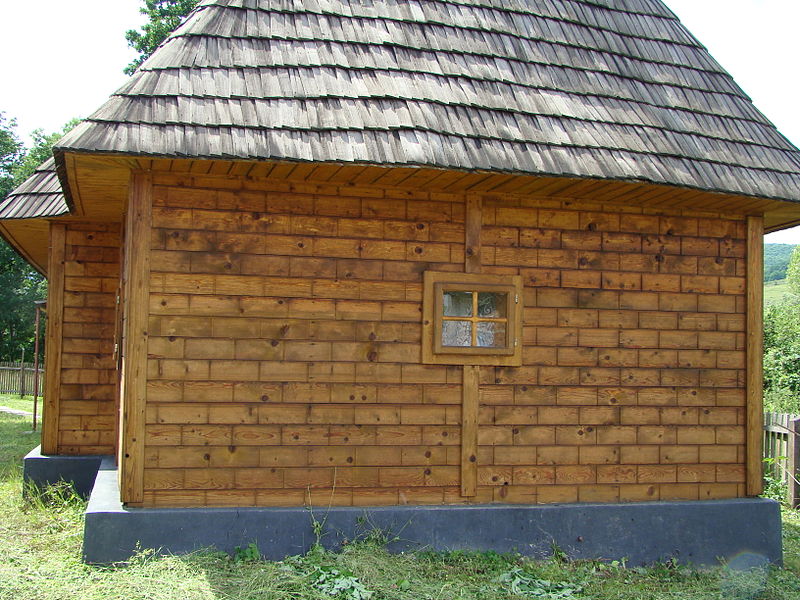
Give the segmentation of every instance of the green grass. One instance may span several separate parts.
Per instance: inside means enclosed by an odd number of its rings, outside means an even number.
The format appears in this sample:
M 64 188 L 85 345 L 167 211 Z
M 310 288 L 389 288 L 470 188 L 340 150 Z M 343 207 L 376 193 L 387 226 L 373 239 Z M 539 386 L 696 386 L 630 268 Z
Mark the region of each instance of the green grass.
M 380 537 L 349 544 L 339 554 L 319 550 L 278 562 L 261 561 L 250 548 L 233 557 L 211 551 L 185 556 L 156 557 L 145 551 L 126 564 L 109 567 L 86 566 L 80 560 L 83 502 L 60 489 L 44 499 L 22 500 L 20 458 L 38 443 L 38 434 L 31 433 L 27 420 L 0 413 L 0 600 L 323 600 L 332 597 L 349 600 L 511 600 L 525 598 L 572 600 L 797 600 L 800 596 L 800 512 L 784 511 L 785 568 L 762 573 L 732 574 L 721 568 L 699 571 L 668 564 L 645 568 L 627 568 L 621 563 L 570 562 L 557 560 L 531 561 L 512 555 L 461 552 L 388 554 Z M 326 594 L 339 589 L 336 596 Z
M 791 293 L 787 281 L 783 279 L 781 280 L 772 281 L 764 283 L 764 303 L 765 305 L 777 302 L 785 295 Z
M 33 413 L 33 396 L 27 395 L 21 398 L 18 394 L 0 394 L 0 406 L 3 406 L 19 410 L 22 410 Z M 43 401 L 43 400 L 40 396 L 38 400 L 38 406 L 37 410 L 40 415 Z

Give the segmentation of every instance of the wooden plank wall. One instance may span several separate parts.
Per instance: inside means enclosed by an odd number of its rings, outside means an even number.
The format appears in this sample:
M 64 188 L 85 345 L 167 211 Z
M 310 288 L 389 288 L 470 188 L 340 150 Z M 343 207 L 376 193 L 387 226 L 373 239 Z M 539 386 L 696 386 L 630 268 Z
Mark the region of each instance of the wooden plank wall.
M 461 271 L 464 267 L 464 196 L 387 189 L 319 186 L 185 174 L 154 173 L 144 493 L 144 505 L 361 505 L 474 502 L 557 502 L 719 498 L 745 495 L 745 221 L 693 215 L 665 216 L 552 199 L 483 197 L 481 272 L 519 274 L 525 278 L 524 366 L 515 368 L 480 367 L 477 485 L 475 497 L 462 498 L 460 485 L 462 368 L 420 364 L 421 273 L 427 269 Z
M 119 227 L 115 224 L 81 223 L 70 222 L 65 226 L 63 337 L 61 351 L 58 453 L 69 455 L 94 454 L 114 454 L 116 426 L 115 401 L 115 366 L 113 357 L 115 305 L 116 291 L 119 279 Z

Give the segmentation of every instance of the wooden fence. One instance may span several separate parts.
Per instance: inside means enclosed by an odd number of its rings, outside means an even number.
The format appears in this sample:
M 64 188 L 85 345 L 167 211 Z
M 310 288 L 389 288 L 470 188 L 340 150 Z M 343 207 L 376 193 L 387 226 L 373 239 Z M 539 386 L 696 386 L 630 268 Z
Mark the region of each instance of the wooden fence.
M 35 371 L 32 363 L 8 362 L 0 362 L 0 393 L 22 394 L 32 395 L 34 390 Z M 43 371 L 40 366 L 39 379 L 39 394 L 43 395 Z M 22 372 L 24 368 L 24 377 Z
M 765 466 L 765 472 L 782 481 L 788 488 L 788 501 L 791 506 L 796 507 L 800 506 L 800 416 L 783 413 L 765 413 L 764 428 L 764 456 L 767 460 Z

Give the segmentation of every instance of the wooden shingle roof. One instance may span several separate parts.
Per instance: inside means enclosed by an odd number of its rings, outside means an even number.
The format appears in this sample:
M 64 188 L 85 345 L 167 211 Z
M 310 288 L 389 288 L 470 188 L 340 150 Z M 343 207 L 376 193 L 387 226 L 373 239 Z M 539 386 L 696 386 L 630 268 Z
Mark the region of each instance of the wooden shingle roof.
M 22 184 L 10 193 L 4 200 L 0 201 L 0 219 L 26 219 L 42 217 L 52 217 L 67 214 L 69 210 L 55 168 L 54 160 L 50 158 L 37 168 L 33 174 Z
M 782 136 L 703 47 L 659 0 L 205 0 L 119 91 L 59 143 L 56 153 L 117 153 L 142 156 L 359 163 L 650 182 L 766 198 L 800 201 L 800 152 Z

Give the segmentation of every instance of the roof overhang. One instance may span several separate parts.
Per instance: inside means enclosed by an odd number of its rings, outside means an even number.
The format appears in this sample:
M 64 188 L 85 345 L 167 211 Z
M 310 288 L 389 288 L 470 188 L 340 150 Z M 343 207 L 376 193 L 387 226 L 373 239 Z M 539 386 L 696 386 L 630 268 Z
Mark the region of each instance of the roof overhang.
M 682 187 L 611 179 L 607 180 L 535 176 L 522 174 L 438 169 L 427 167 L 391 166 L 364 164 L 205 160 L 58 152 L 56 156 L 56 169 L 70 213 L 59 215 L 0 221 L 0 234 L 41 273 L 46 272 L 49 221 L 74 221 L 121 222 L 125 210 L 131 172 L 139 170 L 176 174 L 192 185 L 213 185 L 214 180 L 226 179 L 225 187 L 246 189 L 260 180 L 278 181 L 300 185 L 335 185 L 343 187 L 397 187 L 411 191 L 425 190 L 445 194 L 475 193 L 558 199 L 596 204 L 617 205 L 673 213 L 677 210 L 714 214 L 763 215 L 767 233 L 800 224 L 800 203 L 698 190 Z M 231 179 L 238 179 L 238 183 L 231 185 Z

